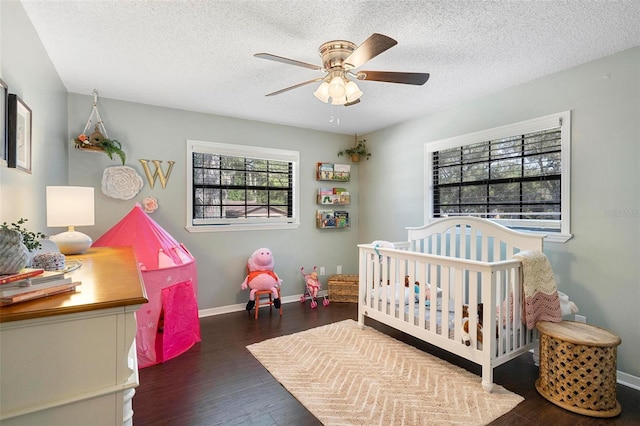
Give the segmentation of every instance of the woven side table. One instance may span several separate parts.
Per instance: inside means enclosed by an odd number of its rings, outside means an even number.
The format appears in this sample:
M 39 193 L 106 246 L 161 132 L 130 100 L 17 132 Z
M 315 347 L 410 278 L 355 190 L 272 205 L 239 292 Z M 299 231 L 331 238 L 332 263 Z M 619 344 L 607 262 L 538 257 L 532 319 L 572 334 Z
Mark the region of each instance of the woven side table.
M 555 323 L 542 321 L 537 324 L 540 335 L 540 361 L 539 377 L 535 384 L 537 391 L 549 401 L 567 410 L 584 415 L 595 417 L 615 417 L 621 412 L 621 407 L 616 398 L 617 364 L 617 346 L 621 343 L 621 339 L 610 331 L 591 325 L 569 321 Z

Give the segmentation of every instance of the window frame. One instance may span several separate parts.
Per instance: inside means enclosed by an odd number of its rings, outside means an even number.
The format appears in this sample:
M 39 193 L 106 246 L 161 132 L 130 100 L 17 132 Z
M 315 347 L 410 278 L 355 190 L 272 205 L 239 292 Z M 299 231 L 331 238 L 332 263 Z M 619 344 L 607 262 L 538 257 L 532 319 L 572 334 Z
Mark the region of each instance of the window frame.
M 187 213 L 185 230 L 192 233 L 203 232 L 219 232 L 294 229 L 300 226 L 299 176 L 300 160 L 300 152 L 298 151 L 214 142 L 191 140 L 187 140 L 186 149 L 186 177 Z M 193 196 L 194 192 L 193 171 L 193 152 L 200 153 L 222 155 L 288 162 L 292 165 L 292 217 L 282 218 L 239 218 L 233 221 L 225 218 L 220 220 L 212 219 L 195 221 L 193 217 Z
M 560 127 L 561 135 L 561 199 L 560 203 L 561 211 L 561 217 L 560 221 L 533 220 L 528 222 L 533 227 L 549 228 L 549 232 L 533 230 L 523 232 L 528 232 L 545 235 L 545 241 L 554 242 L 565 242 L 572 237 L 570 230 L 571 207 L 570 202 L 571 198 L 570 189 L 571 110 L 528 120 L 448 138 L 424 144 L 425 172 L 424 178 L 425 188 L 425 224 L 438 219 L 433 216 L 433 198 L 434 194 L 433 181 L 433 153 L 438 151 L 525 134 L 547 130 Z M 499 219 L 489 219 L 508 227 L 521 226 L 523 220 Z M 559 223 L 559 232 L 551 232 L 552 229 L 558 229 Z

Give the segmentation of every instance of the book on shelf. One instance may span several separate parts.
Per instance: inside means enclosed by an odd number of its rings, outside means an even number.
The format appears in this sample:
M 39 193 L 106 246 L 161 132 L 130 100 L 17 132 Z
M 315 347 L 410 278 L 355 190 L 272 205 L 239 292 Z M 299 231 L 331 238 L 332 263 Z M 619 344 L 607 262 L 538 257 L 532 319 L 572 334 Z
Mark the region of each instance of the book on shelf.
M 322 210 L 317 210 L 317 227 L 322 228 L 340 228 L 349 226 L 349 213 L 346 211 Z
M 10 274 L 0 275 L 0 285 L 6 284 L 31 278 L 44 273 L 44 269 L 40 268 L 22 268 L 18 273 Z
M 332 180 L 334 176 L 334 164 L 330 163 L 317 163 L 317 179 L 324 180 Z
M 345 211 L 336 211 L 334 212 L 334 216 L 335 226 L 338 227 L 347 227 L 349 224 L 349 213 Z
M 345 181 L 349 181 L 350 179 L 350 165 L 340 164 L 334 164 L 333 173 L 333 178 L 334 180 Z
M 347 205 L 350 204 L 350 194 L 347 192 L 343 192 L 339 194 L 339 204 Z
M 333 210 L 318 210 L 317 213 L 317 218 L 318 226 L 321 227 L 334 227 L 335 225 L 334 212 Z

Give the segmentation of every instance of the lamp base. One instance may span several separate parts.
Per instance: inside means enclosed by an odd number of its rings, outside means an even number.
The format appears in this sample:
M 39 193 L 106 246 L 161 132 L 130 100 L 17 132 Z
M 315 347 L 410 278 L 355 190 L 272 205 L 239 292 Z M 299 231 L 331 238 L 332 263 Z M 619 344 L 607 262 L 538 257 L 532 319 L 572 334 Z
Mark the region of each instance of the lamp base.
M 66 255 L 79 254 L 84 252 L 92 245 L 92 239 L 87 235 L 78 231 L 67 231 L 56 235 L 50 236 L 49 239 L 55 242 L 60 250 L 61 253 Z

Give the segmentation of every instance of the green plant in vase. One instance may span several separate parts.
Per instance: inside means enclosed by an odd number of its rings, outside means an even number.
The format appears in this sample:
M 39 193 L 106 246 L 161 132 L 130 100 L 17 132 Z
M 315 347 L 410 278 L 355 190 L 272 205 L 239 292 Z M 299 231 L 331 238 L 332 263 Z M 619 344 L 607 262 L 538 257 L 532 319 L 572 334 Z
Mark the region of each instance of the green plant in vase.
M 22 236 L 22 241 L 26 247 L 30 252 L 35 250 L 41 247 L 40 239 L 46 237 L 43 233 L 39 232 L 33 232 L 26 229 L 21 226 L 29 220 L 22 218 L 16 222 L 18 223 L 11 223 L 11 228 L 5 221 L 1 226 L 0 224 L 0 229 L 5 230 L 10 230 L 19 232 Z

